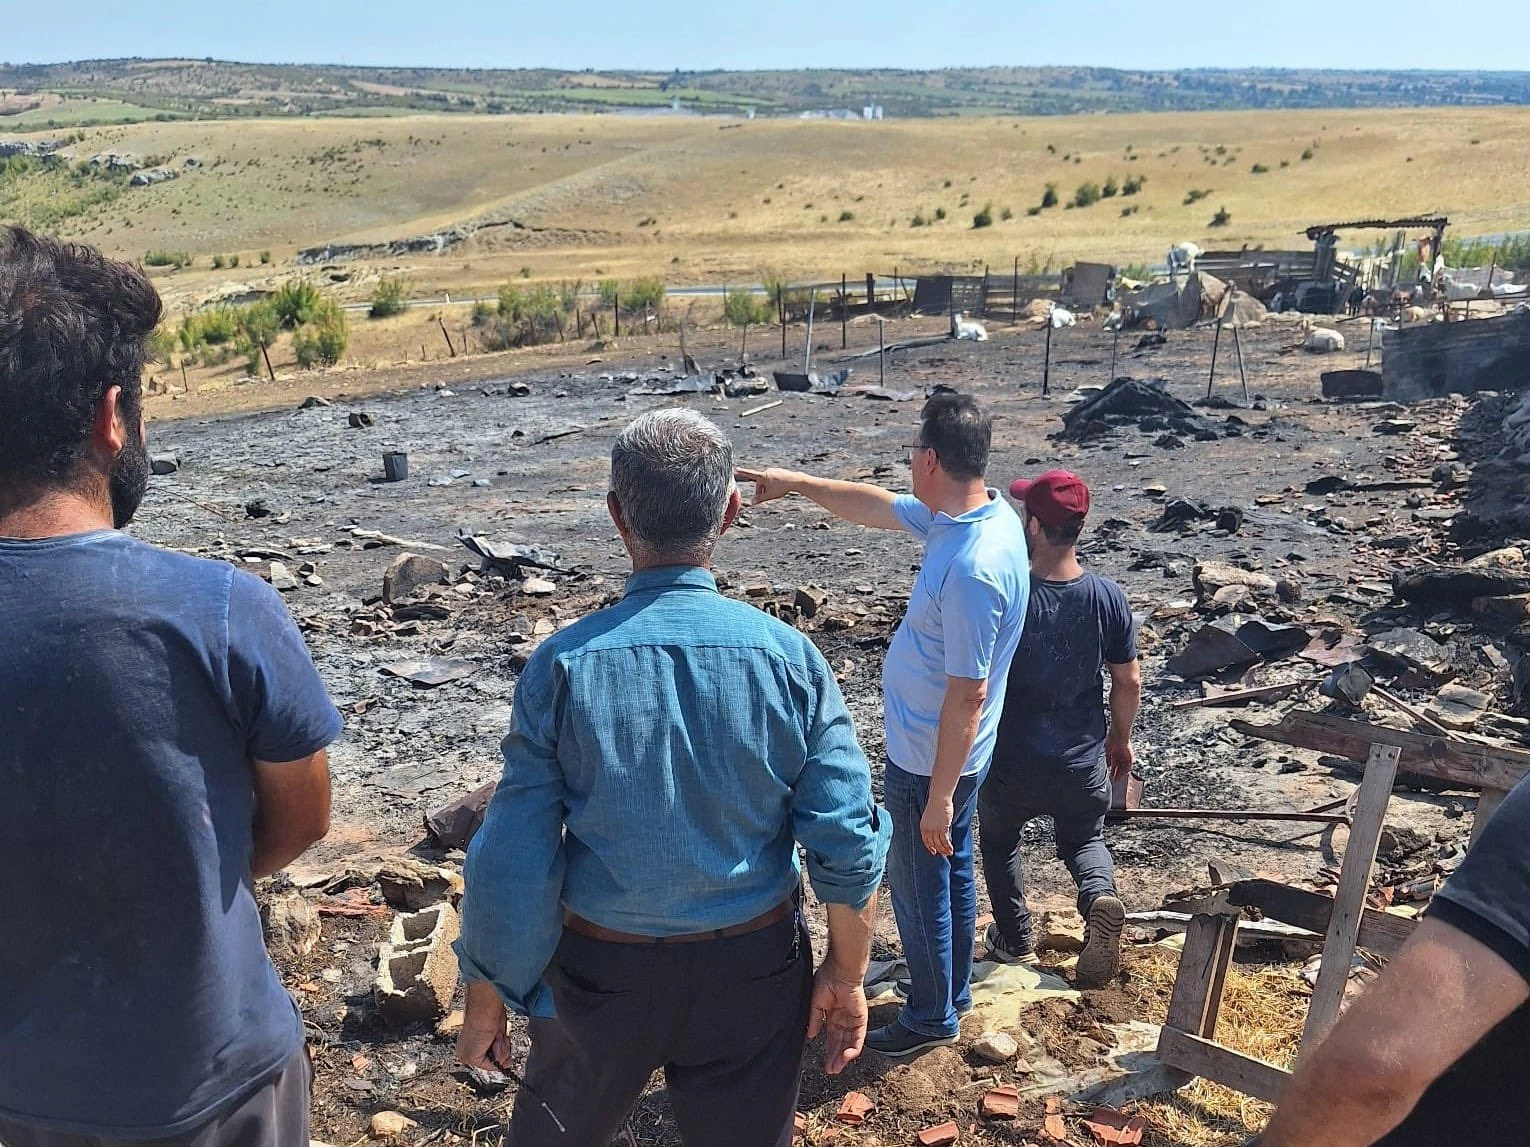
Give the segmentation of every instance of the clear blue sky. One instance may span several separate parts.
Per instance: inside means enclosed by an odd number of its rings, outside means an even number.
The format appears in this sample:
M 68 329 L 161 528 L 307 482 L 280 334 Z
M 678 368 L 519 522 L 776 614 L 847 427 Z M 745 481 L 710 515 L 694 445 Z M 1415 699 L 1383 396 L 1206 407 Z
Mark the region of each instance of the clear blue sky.
M 1431 0 L 1173 0 L 1045 2 L 1006 0 L 960 5 L 934 0 L 882 0 L 877 4 L 815 0 L 522 0 L 483 4 L 406 3 L 402 0 L 270 0 L 232 5 L 214 0 L 162 0 L 151 5 L 111 0 L 0 0 L 0 59 L 14 63 L 112 57 L 203 56 L 249 61 L 429 66 L 684 69 L 1081 64 L 1128 68 L 1239 66 L 1530 69 L 1530 1 L 1480 0 L 1461 8 Z

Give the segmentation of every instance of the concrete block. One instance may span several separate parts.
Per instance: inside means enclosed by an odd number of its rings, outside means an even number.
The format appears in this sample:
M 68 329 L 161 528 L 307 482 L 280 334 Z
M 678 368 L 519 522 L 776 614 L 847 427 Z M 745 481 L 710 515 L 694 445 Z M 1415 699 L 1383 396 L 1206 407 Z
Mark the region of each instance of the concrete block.
M 394 1026 L 437 1020 L 448 1012 L 457 988 L 459 966 L 452 945 L 461 932 L 458 914 L 449 904 L 442 903 L 418 912 L 396 916 L 388 939 L 380 948 L 374 995 L 383 1020 Z

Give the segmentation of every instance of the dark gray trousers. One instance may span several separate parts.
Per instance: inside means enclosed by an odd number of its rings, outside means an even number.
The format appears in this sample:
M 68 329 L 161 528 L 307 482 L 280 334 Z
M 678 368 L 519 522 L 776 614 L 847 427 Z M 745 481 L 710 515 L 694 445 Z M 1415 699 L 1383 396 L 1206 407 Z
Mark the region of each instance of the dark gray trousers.
M 525 1089 L 516 1097 L 506 1147 L 605 1147 L 617 1133 L 656 1070 L 663 1069 L 674 1116 L 686 1147 L 787 1147 L 791 1143 L 811 995 L 812 959 L 809 939 L 797 916 L 740 937 L 689 943 L 621 944 L 594 940 L 567 930 L 546 976 L 556 1001 L 557 1019 L 533 1019 Z M 560 1132 L 542 1103 L 566 1128 Z
M 1078 770 L 1058 768 L 1015 770 L 992 768 L 979 794 L 978 810 L 980 854 L 993 914 L 1005 946 L 1017 952 L 1032 947 L 1032 919 L 1024 898 L 1021 835 L 1026 824 L 1039 816 L 1052 817 L 1058 858 L 1065 864 L 1078 887 L 1077 908 L 1083 916 L 1098 895 L 1115 894 L 1113 860 L 1103 840 L 1104 821 L 1110 805 L 1110 785 L 1103 762 L 1097 768 Z
M 0 1118 L 0 1147 L 309 1147 L 312 1068 L 305 1048 L 301 1048 L 277 1074 L 200 1127 L 175 1137 L 150 1139 L 126 1139 L 74 1135 L 43 1130 Z

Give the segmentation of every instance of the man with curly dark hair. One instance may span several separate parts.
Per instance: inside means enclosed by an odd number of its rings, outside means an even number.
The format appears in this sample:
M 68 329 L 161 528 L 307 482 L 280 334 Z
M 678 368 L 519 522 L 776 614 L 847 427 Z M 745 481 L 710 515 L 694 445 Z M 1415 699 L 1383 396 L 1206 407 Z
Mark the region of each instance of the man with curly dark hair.
M 104 1147 L 121 1141 L 196 1147 L 307 1147 L 310 1076 L 300 1019 L 265 953 L 252 883 L 295 859 L 328 829 L 329 781 L 325 749 L 342 727 L 295 626 L 273 589 L 227 565 L 155 548 L 123 535 L 144 496 L 150 475 L 139 381 L 162 302 L 142 271 L 85 248 L 0 228 L 0 600 L 5 603 L 0 659 L 0 871 L 6 887 L 0 926 L 0 1141 L 11 1147 Z

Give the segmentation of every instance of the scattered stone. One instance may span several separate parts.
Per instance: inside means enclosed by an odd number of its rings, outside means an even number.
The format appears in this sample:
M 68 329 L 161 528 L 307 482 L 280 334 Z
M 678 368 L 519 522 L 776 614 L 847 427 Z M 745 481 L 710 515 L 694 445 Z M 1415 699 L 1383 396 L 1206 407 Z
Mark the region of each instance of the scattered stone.
M 1367 641 L 1370 650 L 1393 662 L 1437 678 L 1448 676 L 1450 672 L 1449 652 L 1438 643 L 1416 630 L 1398 627 L 1372 637 Z
M 261 519 L 271 516 L 273 512 L 265 499 L 253 499 L 245 503 L 244 508 L 247 519 Z
M 373 426 L 375 421 L 373 415 L 364 411 L 352 411 L 348 417 L 348 422 L 350 427 L 356 429 L 369 428 Z
M 1019 1055 L 1019 1047 L 1017 1041 L 1008 1033 L 1000 1031 L 989 1031 L 984 1033 L 972 1044 L 972 1051 L 983 1060 L 996 1064 L 1006 1063 Z
M 274 896 L 263 905 L 261 913 L 262 925 L 266 946 L 276 960 L 294 961 L 311 953 L 321 937 L 321 921 L 312 904 L 300 893 L 290 892 Z
M 332 407 L 334 403 L 330 400 L 320 396 L 308 396 L 300 405 L 299 409 L 308 409 Z
M 1242 508 L 1237 507 L 1228 507 L 1219 511 L 1216 524 L 1218 529 L 1231 533 L 1238 533 L 1242 526 L 1244 516 Z
M 812 584 L 798 587 L 794 599 L 794 604 L 803 618 L 814 618 L 828 601 L 829 593 L 825 590 Z
M 426 586 L 441 584 L 447 580 L 448 566 L 438 560 L 407 552 L 395 558 L 383 575 L 382 600 L 389 605 L 409 599 Z
M 1048 911 L 1040 914 L 1035 934 L 1035 947 L 1039 950 L 1068 953 L 1081 951 L 1083 947 L 1085 924 L 1082 918 L 1074 911 L 1057 912 Z
M 176 473 L 180 467 L 180 460 L 175 454 L 163 453 L 151 456 L 150 462 L 152 473 L 158 476 L 165 476 Z
M 1492 698 L 1483 692 L 1456 684 L 1447 684 L 1439 690 L 1432 701 L 1425 706 L 1425 713 L 1442 725 L 1458 731 L 1471 730 L 1492 708 Z
M 1381 435 L 1395 436 L 1409 433 L 1416 429 L 1417 423 L 1413 420 L 1397 418 L 1383 420 L 1373 427 L 1374 432 Z
M 439 1019 L 448 1012 L 457 987 L 458 963 L 452 945 L 461 931 L 456 911 L 445 902 L 422 911 L 395 917 L 388 940 L 380 946 L 374 992 L 379 1012 L 387 1023 L 394 1026 Z
M 269 566 L 268 579 L 273 588 L 281 592 L 291 592 L 299 589 L 299 583 L 284 563 L 276 561 L 272 561 Z
M 1261 572 L 1245 570 L 1222 562 L 1208 561 L 1195 564 L 1192 581 L 1203 598 L 1212 598 L 1219 589 L 1231 586 L 1245 586 L 1259 593 L 1268 593 L 1276 591 L 1277 585 L 1275 578 Z
M 426 864 L 409 857 L 398 857 L 385 860 L 379 868 L 377 879 L 385 901 L 397 909 L 414 913 L 433 906 L 448 898 L 461 893 L 463 885 L 461 875 L 450 870 Z
M 415 1121 L 398 1112 L 390 1111 L 381 1111 L 372 1116 L 369 1125 L 369 1136 L 374 1139 L 391 1140 L 399 1138 L 418 1125 Z
M 521 588 L 523 593 L 533 596 L 547 596 L 556 593 L 556 586 L 551 582 L 545 579 L 537 577 L 528 577 L 523 582 Z
M 455 1037 L 461 1030 L 465 1022 L 465 1015 L 463 1009 L 454 1009 L 435 1026 L 436 1037 L 445 1039 Z

